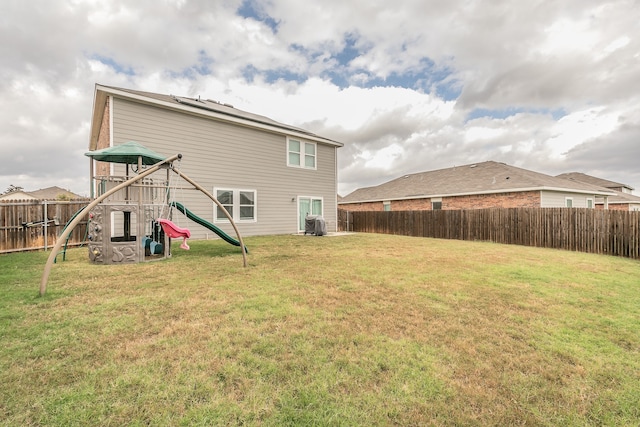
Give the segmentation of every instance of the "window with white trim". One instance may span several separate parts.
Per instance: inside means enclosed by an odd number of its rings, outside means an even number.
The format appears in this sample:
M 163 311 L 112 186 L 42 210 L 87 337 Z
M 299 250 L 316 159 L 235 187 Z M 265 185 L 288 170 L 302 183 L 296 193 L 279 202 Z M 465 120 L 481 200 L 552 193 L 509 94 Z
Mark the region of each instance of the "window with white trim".
M 302 141 L 296 139 L 288 138 L 287 141 L 287 165 L 291 167 L 296 167 L 310 169 L 316 169 L 316 144 L 314 143 Z
M 573 207 L 573 198 L 567 197 L 565 199 L 565 206 L 569 208 Z
M 256 213 L 257 207 L 256 203 L 257 199 L 257 194 L 255 190 L 226 189 L 222 188 L 215 188 L 214 193 L 218 201 L 230 215 L 235 222 L 255 222 L 257 219 Z M 214 222 L 228 222 L 228 219 L 223 210 L 218 205 L 214 205 Z
M 594 200 L 591 198 L 587 198 L 586 200 L 586 204 L 587 208 L 594 208 Z
M 386 211 L 391 211 L 391 202 L 389 201 L 383 201 L 383 210 Z

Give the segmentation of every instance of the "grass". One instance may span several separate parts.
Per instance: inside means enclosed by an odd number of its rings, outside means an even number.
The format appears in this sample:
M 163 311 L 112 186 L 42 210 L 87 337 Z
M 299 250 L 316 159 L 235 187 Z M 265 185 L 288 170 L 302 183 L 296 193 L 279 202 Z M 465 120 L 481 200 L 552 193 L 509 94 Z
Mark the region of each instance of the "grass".
M 172 260 L 125 266 L 89 265 L 85 248 L 72 250 L 52 270 L 45 298 L 38 297 L 39 281 L 48 253 L 26 253 L 0 256 L 0 425 L 338 425 L 543 425 L 638 425 L 640 421 L 640 262 L 628 259 L 485 243 L 360 234 L 336 237 L 271 236 L 246 238 L 250 266 L 244 270 L 238 249 L 219 241 L 194 241 L 190 252 L 175 249 Z

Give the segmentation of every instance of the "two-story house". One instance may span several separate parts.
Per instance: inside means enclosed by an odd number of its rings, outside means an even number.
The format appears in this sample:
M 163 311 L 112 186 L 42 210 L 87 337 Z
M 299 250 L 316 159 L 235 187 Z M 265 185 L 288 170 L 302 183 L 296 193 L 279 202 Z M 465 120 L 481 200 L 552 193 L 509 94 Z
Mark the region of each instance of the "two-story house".
M 179 153 L 183 156 L 177 167 L 216 197 L 231 214 L 243 236 L 304 232 L 306 215 L 318 215 L 323 216 L 328 232 L 337 230 L 337 150 L 343 144 L 299 128 L 278 122 L 267 117 L 247 112 L 213 100 L 152 93 L 106 86 L 97 84 L 95 90 L 89 151 L 120 145 L 128 141 L 135 141 L 157 153 L 168 156 Z M 209 221 L 227 232 L 233 232 L 228 220 L 212 202 L 197 191 L 177 187 L 171 189 L 173 197 L 196 215 Z M 91 164 L 104 175 L 121 173 L 119 164 Z M 193 238 L 207 238 L 207 229 L 190 222 L 185 218 L 183 222 L 190 227 Z

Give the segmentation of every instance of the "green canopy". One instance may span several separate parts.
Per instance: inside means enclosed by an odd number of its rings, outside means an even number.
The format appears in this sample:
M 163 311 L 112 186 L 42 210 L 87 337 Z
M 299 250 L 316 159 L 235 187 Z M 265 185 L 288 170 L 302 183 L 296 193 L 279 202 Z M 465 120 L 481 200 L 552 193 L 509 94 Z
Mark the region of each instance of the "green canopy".
M 99 150 L 92 151 L 85 153 L 85 155 L 91 157 L 95 160 L 113 163 L 138 164 L 138 159 L 141 155 L 143 165 L 153 165 L 167 158 L 149 149 L 134 141 L 130 141 L 120 145 Z

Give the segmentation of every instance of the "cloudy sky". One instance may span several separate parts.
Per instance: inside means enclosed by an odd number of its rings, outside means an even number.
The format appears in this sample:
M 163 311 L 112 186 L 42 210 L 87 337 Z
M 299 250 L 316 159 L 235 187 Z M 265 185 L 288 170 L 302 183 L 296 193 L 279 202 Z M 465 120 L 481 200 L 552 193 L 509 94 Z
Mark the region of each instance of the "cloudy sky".
M 375 185 L 404 174 L 493 160 L 549 174 L 577 171 L 628 184 L 640 190 L 640 0 L 450 0 L 331 0 L 315 1 L 281 0 L 1 0 L 0 13 L 0 193 L 12 185 L 32 190 L 55 185 L 88 195 L 88 161 L 86 156 L 95 83 L 161 93 L 215 99 L 344 142 L 339 152 L 339 193 L 345 195 L 359 187 Z

